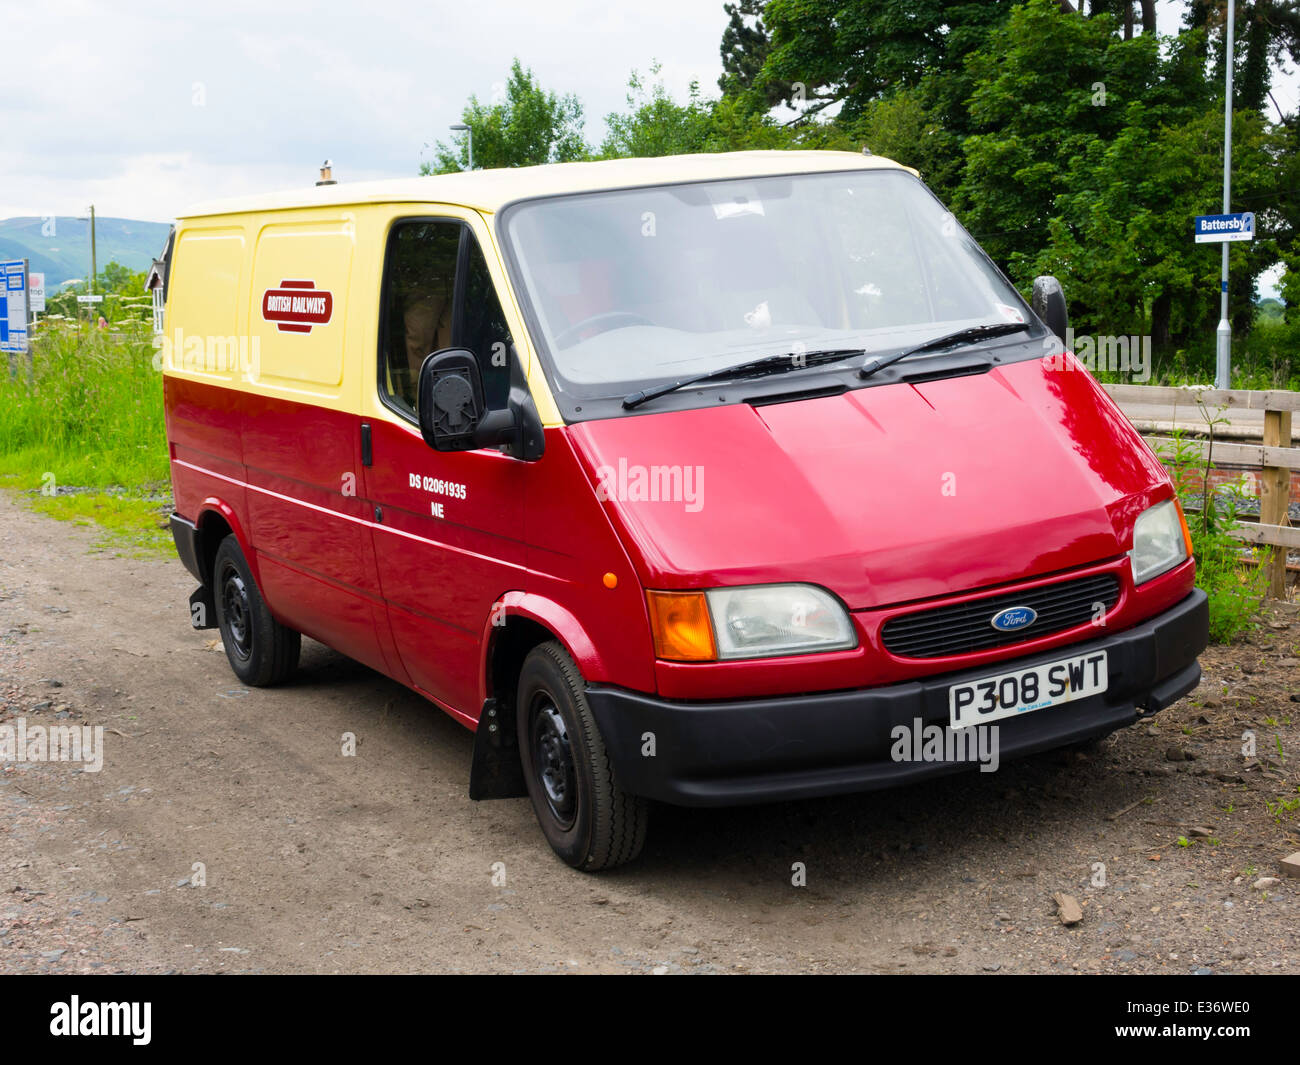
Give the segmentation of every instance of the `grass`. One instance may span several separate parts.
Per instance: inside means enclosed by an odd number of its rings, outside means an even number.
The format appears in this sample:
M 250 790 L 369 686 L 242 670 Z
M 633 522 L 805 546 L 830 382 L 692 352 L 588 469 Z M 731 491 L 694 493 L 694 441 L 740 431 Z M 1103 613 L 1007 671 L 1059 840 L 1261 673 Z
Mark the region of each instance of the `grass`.
M 171 488 L 164 423 L 161 373 L 153 367 L 154 350 L 148 330 L 137 330 L 118 339 L 93 329 L 53 328 L 37 337 L 33 346 L 30 379 L 22 365 L 13 378 L 0 363 L 0 484 L 29 493 L 34 508 L 61 520 L 97 525 L 102 533 L 97 545 L 134 554 L 166 553 L 172 549 L 164 524 Z
M 1259 390 L 1300 390 L 1300 323 L 1260 317 L 1256 320 L 1247 334 L 1234 336 L 1232 347 L 1232 388 Z M 1216 362 L 1215 337 L 1211 334 L 1200 338 L 1185 348 L 1168 347 L 1154 351 L 1149 379 L 1140 383 L 1155 385 L 1208 385 L 1214 383 Z M 1130 383 L 1132 374 L 1115 370 L 1097 369 L 1094 376 L 1106 383 Z
M 1160 456 L 1170 470 L 1174 485 L 1187 519 L 1196 564 L 1196 583 L 1208 596 L 1210 639 L 1216 643 L 1230 643 L 1240 634 L 1252 631 L 1258 626 L 1258 613 L 1268 589 L 1269 571 L 1262 565 L 1249 566 L 1248 561 L 1262 562 L 1263 551 L 1247 546 L 1230 534 L 1241 525 L 1237 517 L 1237 507 L 1244 497 L 1244 488 L 1230 484 L 1211 487 L 1209 479 L 1213 455 L 1202 460 L 1196 442 L 1182 429 L 1173 429 L 1169 444 L 1160 447 Z M 1210 429 L 1225 421 L 1221 411 L 1203 411 Z
M 98 526 L 101 534 L 95 542 L 94 547 L 136 557 L 172 556 L 175 547 L 166 521 L 171 505 L 120 494 L 89 492 L 83 494 L 48 497 L 35 496 L 32 505 L 36 511 L 79 526 Z

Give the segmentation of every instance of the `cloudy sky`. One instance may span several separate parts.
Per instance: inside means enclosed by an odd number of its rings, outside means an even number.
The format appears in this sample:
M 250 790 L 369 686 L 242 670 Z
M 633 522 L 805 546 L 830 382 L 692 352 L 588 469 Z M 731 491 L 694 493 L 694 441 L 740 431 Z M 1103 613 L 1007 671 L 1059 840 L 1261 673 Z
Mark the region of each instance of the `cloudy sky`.
M 516 54 L 549 90 L 577 93 L 587 109 L 589 141 L 601 139 L 605 113 L 624 107 L 628 74 L 660 60 L 664 82 L 680 99 L 693 77 L 711 92 L 720 73 L 719 43 L 726 20 L 721 0 L 657 0 L 633 4 L 614 0 L 512 0 L 316 3 L 170 0 L 140 5 L 41 1 L 3 5 L 0 121 L 5 143 L 0 155 L 0 217 L 83 214 L 92 201 L 100 215 L 166 221 L 190 203 L 215 197 L 299 186 L 315 179 L 319 163 L 329 156 L 341 181 L 416 174 L 425 144 L 444 138 L 471 93 L 488 101 L 504 82 Z
M 602 139 L 604 114 L 624 106 L 628 74 L 660 60 L 667 87 L 680 99 L 694 78 L 710 93 L 720 73 L 719 42 L 726 20 L 721 0 L 457 0 L 358 0 L 320 3 L 169 0 L 141 5 L 35 0 L 3 4 L 0 70 L 0 217 L 84 214 L 90 202 L 100 215 L 167 221 L 191 202 L 295 186 L 314 180 L 319 163 L 329 156 L 341 181 L 415 174 L 426 143 L 447 138 L 469 94 L 492 100 L 516 55 L 553 91 L 577 93 L 587 109 L 589 141 Z M 1185 4 L 1179 0 L 1160 0 L 1162 30 L 1174 30 Z M 1296 106 L 1296 79 L 1284 78 L 1276 89 L 1288 111 Z

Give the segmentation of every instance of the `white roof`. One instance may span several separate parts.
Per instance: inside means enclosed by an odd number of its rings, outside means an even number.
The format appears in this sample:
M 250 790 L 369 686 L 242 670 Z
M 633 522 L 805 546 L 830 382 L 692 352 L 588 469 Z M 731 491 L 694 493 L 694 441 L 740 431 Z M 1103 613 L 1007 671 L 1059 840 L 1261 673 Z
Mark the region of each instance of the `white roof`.
M 179 215 L 183 218 L 348 204 L 424 202 L 456 205 L 492 212 L 513 201 L 532 197 L 696 181 L 861 169 L 902 169 L 898 163 L 883 157 L 836 151 L 750 151 L 552 164 L 530 167 L 481 170 L 442 175 L 327 185 L 200 203 Z

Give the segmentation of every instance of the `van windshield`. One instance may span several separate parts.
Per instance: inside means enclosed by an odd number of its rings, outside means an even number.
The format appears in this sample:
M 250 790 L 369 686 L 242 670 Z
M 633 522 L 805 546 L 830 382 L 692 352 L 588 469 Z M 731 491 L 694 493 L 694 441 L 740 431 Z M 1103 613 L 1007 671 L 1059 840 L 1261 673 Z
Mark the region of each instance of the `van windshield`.
M 1033 320 L 1023 300 L 970 237 L 919 180 L 903 170 L 854 171 L 719 181 L 596 193 L 524 202 L 507 210 L 503 226 L 558 399 L 580 400 L 623 394 L 635 388 L 706 373 L 763 355 L 851 347 L 875 353 L 909 347 L 970 325 Z M 844 369 L 838 364 L 805 371 L 810 375 Z

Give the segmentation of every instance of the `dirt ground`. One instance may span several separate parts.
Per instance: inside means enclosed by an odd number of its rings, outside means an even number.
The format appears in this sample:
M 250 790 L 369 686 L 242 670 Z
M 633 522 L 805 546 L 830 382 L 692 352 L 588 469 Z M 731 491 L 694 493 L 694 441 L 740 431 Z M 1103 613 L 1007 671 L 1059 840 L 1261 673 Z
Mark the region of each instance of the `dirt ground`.
M 186 602 L 194 582 L 177 561 L 130 560 L 92 549 L 94 533 L 30 513 L 14 496 L 0 496 L 0 723 L 104 725 L 103 771 L 90 773 L 68 762 L 0 765 L 0 972 L 1002 972 L 1300 972 L 1300 880 L 1279 878 L 1279 860 L 1300 848 L 1300 801 L 1300 619 L 1294 606 L 1273 604 L 1255 636 L 1205 653 L 1203 686 L 1175 707 L 1110 739 L 1097 753 L 1058 753 L 892 792 L 720 811 L 657 810 L 644 856 L 634 865 L 594 877 L 569 870 L 547 848 L 526 799 L 475 803 L 466 798 L 471 734 L 402 687 L 308 640 L 297 680 L 272 691 L 240 688 L 214 635 L 189 628 Z M 1078 899 L 1084 918 L 1068 928 L 1057 917 L 1057 891 Z M 1241 755 L 1245 731 L 1256 733 L 1257 758 Z M 356 757 L 342 756 L 342 735 L 356 734 Z M 806 886 L 793 886 L 795 862 L 806 866 Z

